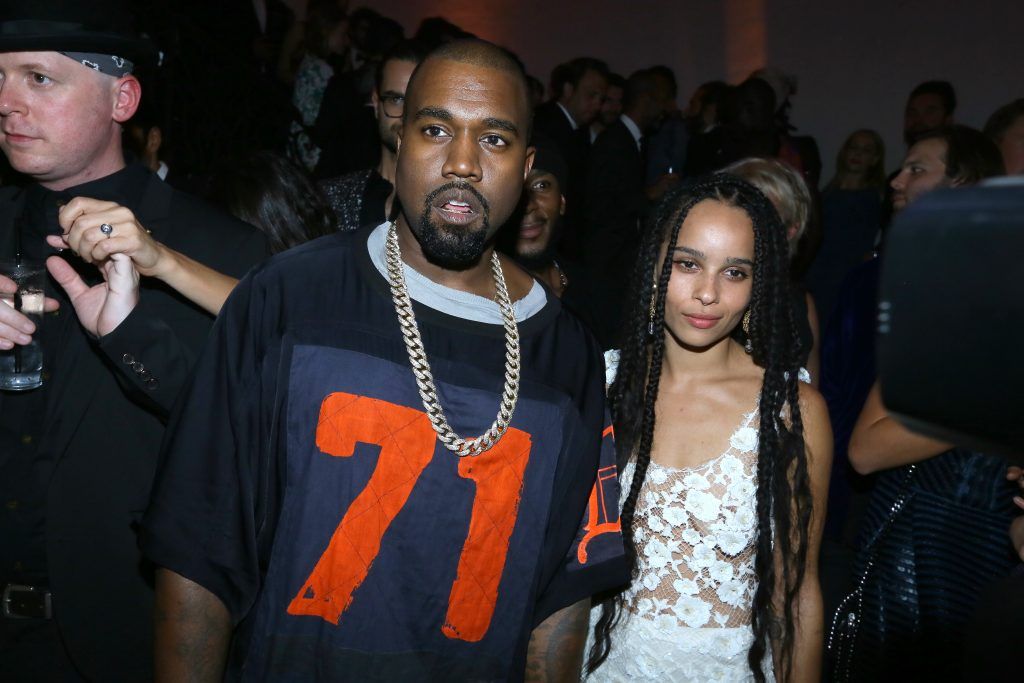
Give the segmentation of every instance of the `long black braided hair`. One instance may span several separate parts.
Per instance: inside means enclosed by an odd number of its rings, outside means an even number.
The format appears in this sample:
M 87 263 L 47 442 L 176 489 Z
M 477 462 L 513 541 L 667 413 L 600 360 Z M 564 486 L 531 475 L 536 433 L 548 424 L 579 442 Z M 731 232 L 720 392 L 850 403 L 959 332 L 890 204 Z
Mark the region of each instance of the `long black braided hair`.
M 633 523 L 637 500 L 649 466 L 656 417 L 655 411 L 666 341 L 664 330 L 666 293 L 673 266 L 672 250 L 662 251 L 665 245 L 675 245 L 683 222 L 694 205 L 710 199 L 743 209 L 752 221 L 755 241 L 749 332 L 752 360 L 765 370 L 758 408 L 760 417 L 756 497 L 757 529 L 755 571 L 758 582 L 752 605 L 753 640 L 747 660 L 756 681 L 765 681 L 761 663 L 773 643 L 780 649 L 784 676 L 790 673 L 794 643 L 794 602 L 804 578 L 812 504 L 802 422 L 798 399 L 799 343 L 790 303 L 788 249 L 784 230 L 771 203 L 753 185 L 721 172 L 669 191 L 650 220 L 634 273 L 632 308 L 627 318 L 627 333 L 616 378 L 609 391 L 620 471 L 630 459 L 635 459 L 635 469 L 621 513 L 621 524 L 627 552 L 635 570 L 636 550 L 633 537 Z M 590 673 L 608 657 L 611 633 L 623 609 L 621 593 L 605 598 L 595 630 L 595 641 L 587 662 Z M 742 345 L 749 339 L 739 324 L 731 334 Z M 784 559 L 778 576 L 775 552 Z M 653 335 L 649 334 L 653 298 Z

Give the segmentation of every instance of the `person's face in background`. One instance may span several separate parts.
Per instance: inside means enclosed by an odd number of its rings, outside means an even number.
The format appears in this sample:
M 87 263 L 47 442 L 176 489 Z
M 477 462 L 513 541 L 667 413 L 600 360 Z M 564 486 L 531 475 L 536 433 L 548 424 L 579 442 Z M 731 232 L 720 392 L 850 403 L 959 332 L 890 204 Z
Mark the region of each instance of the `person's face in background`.
M 390 60 L 383 66 L 379 93 L 375 90 L 372 95 L 372 104 L 374 105 L 380 139 L 383 146 L 393 154 L 397 152 L 399 132 L 401 128 L 406 90 L 412 73 L 416 66 L 413 62 L 401 60 Z
M 565 212 L 565 200 L 557 179 L 553 174 L 543 170 L 533 168 L 527 178 L 524 189 L 525 211 L 522 218 L 515 248 L 516 258 L 528 268 L 544 266 L 554 256 L 555 238 L 557 234 L 558 224 Z
M 570 84 L 565 84 L 563 103 L 578 126 L 588 126 L 599 114 L 607 88 L 607 82 L 604 76 L 595 70 L 586 70 L 575 88 Z
M 1013 175 L 1024 174 L 1024 116 L 1019 116 L 1006 131 L 999 143 L 999 148 L 1003 158 L 1007 175 Z
M 902 210 L 925 194 L 939 188 L 950 187 L 956 183 L 946 175 L 946 162 L 947 146 L 944 140 L 936 138 L 929 138 L 913 145 L 908 152 L 900 171 L 890 184 L 893 190 L 893 207 L 897 212 Z
M 843 161 L 844 171 L 853 174 L 863 174 L 878 162 L 879 151 L 871 135 L 864 133 L 857 133 L 852 137 L 844 150 Z
M 619 119 L 622 112 L 622 100 L 624 92 L 623 88 L 613 85 L 609 85 L 606 90 L 601 106 L 599 116 L 600 121 L 605 127 L 609 126 Z
M 904 125 L 904 137 L 908 145 L 913 143 L 921 134 L 938 129 L 953 122 L 952 117 L 946 110 L 942 98 L 932 93 L 922 93 L 909 99 L 905 110 Z
M 121 153 L 121 132 L 115 122 L 124 123 L 134 112 L 139 99 L 129 99 L 121 84 L 135 78 L 131 76 L 116 79 L 88 68 L 57 52 L 0 52 L 0 147 L 15 170 L 30 176 L 47 187 L 63 189 L 109 173 L 112 162 L 118 159 L 123 164 Z M 107 161 L 106 168 L 98 169 L 95 164 L 101 159 Z

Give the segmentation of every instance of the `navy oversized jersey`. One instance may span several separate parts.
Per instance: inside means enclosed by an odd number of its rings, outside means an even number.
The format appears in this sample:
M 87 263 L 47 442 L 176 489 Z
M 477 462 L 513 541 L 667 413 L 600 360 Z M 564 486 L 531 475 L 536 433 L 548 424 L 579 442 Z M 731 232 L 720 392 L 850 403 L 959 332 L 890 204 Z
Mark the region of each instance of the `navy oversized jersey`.
M 602 359 L 596 342 L 554 297 L 519 325 L 522 365 L 518 403 L 509 429 L 494 447 L 480 455 L 460 458 L 438 442 L 418 395 L 387 283 L 369 259 L 365 232 L 324 238 L 277 256 L 245 278 L 226 303 L 191 385 L 172 423 L 145 528 L 144 549 L 151 560 L 207 588 L 225 603 L 237 625 L 228 674 L 231 680 L 496 681 L 521 679 L 531 629 L 556 610 L 628 580 L 617 516 L 618 488 L 610 439 L 605 432 Z M 497 413 L 503 382 L 505 344 L 503 326 L 475 322 L 413 304 L 444 412 L 456 433 L 470 437 L 486 431 Z

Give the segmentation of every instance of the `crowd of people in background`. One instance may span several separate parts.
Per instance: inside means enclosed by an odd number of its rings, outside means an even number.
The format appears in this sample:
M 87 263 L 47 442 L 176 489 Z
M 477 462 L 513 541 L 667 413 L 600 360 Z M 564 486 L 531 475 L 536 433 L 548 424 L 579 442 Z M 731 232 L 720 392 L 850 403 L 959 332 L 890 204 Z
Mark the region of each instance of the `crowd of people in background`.
M 493 656 L 523 659 L 507 675 L 533 677 L 533 642 L 549 622 L 584 600 L 588 634 L 571 666 L 591 680 L 992 680 L 1017 667 L 1011 652 L 973 641 L 970 625 L 1001 599 L 993 587 L 1024 563 L 1024 463 L 914 434 L 886 413 L 873 351 L 879 280 L 889 225 L 928 193 L 1024 173 L 1024 100 L 1011 91 L 980 130 L 957 121 L 957 92 L 947 80 L 925 80 L 910 91 L 902 110 L 905 149 L 890 150 L 870 126 L 849 132 L 832 165 L 789 119 L 797 79 L 768 65 L 736 84 L 711 80 L 686 93 L 665 64 L 620 74 L 599 55 L 569 58 L 547 74 L 527 75 L 513 45 L 496 48 L 440 17 L 424 19 L 412 36 L 395 20 L 339 0 L 268 1 L 180 12 L 154 6 L 144 18 L 167 47 L 161 66 L 138 64 L 136 90 L 119 90 L 130 105 L 112 172 L 78 176 L 73 196 L 5 148 L 4 186 L 39 180 L 25 194 L 21 234 L 40 237 L 24 256 L 42 259 L 58 248 L 104 270 L 103 278 L 63 262 L 47 266 L 61 288 L 52 299 L 78 315 L 53 318 L 43 346 L 85 359 L 71 394 L 89 392 L 75 410 L 90 432 L 65 436 L 93 459 L 113 448 L 148 454 L 125 504 L 136 516 L 116 532 L 132 542 L 140 522 L 152 533 L 146 557 L 217 595 L 223 604 L 208 623 L 246 631 L 219 666 L 241 676 L 243 662 L 270 680 L 296 659 L 305 630 L 273 652 L 247 653 L 276 622 L 246 620 L 296 567 L 267 569 L 272 548 L 306 519 L 307 507 L 288 507 L 286 468 L 269 447 L 302 448 L 258 421 L 288 410 L 315 419 L 297 397 L 280 402 L 284 384 L 264 357 L 306 363 L 304 381 L 317 388 L 329 361 L 312 355 L 332 325 L 303 296 L 332 298 L 312 277 L 333 267 L 303 244 L 340 233 L 365 234 L 385 255 L 420 240 L 436 213 L 455 224 L 483 213 L 528 351 L 520 399 L 529 417 L 550 399 L 536 377 L 555 376 L 582 387 L 572 398 L 583 420 L 562 425 L 566 447 L 597 448 L 603 416 L 582 373 L 603 352 L 621 498 L 616 495 L 627 573 L 580 574 L 587 591 L 563 600 L 544 595 L 522 625 L 493 617 L 509 638 Z M 25 458 L 0 457 L 0 489 L 10 502 L 0 529 L 20 534 L 0 556 L 0 584 L 103 593 L 61 573 L 75 567 L 67 529 L 100 534 L 51 499 L 108 474 L 45 458 L 50 490 L 34 488 L 47 403 L 28 394 L 3 400 L 4 443 Z M 450 64 L 497 79 L 487 102 L 528 102 L 526 119 L 491 117 L 477 142 L 495 156 L 522 148 L 527 171 L 502 192 L 472 189 L 485 173 L 469 155 L 445 162 L 447 184 L 417 195 L 410 164 L 436 139 L 457 139 L 461 103 L 410 110 L 437 81 L 468 88 Z M 130 648 L 151 648 L 145 627 L 104 655 L 128 631 L 85 632 L 96 615 L 67 608 L 58 638 L 66 651 L 41 680 L 113 680 L 151 670 L 151 660 L 124 655 Z M 473 389 L 484 380 L 451 367 L 474 355 L 499 363 L 503 349 L 489 338 L 461 349 L 427 313 L 421 322 L 430 359 Z M 576 520 L 546 530 L 534 548 L 517 536 L 507 552 L 544 555 L 525 570 L 557 587 Z M 110 586 L 130 624 L 152 607 L 151 590 L 128 563 L 115 571 L 102 561 L 94 586 Z M 216 116 L 200 116 L 210 74 L 197 74 L 192 91 L 181 87 L 200 59 L 217 60 L 224 50 L 243 83 L 204 100 Z M 120 314 L 88 308 L 86 293 L 114 297 L 115 281 L 143 293 Z M 326 614 L 315 572 L 299 596 L 283 595 L 289 613 Z M 388 266 L 321 240 L 340 268 L 388 274 Z M 249 449 L 253 456 L 215 466 L 207 485 L 196 454 Z M 202 45 L 200 26 L 214 27 L 247 17 L 228 45 Z M 49 626 L 16 636 L 34 647 L 24 659 L 52 657 Z M 187 558 L 188 533 L 223 521 L 224 554 L 204 537 Z M 573 463 L 590 476 L 582 489 L 559 467 L 559 493 L 582 504 L 595 472 Z M 413 301 L 444 299 L 427 277 L 406 274 Z M 160 439 L 171 458 L 143 522 Z M 0 80 L 0 116 L 16 122 L 22 102 Z M 345 297 L 370 287 L 354 275 L 335 274 Z M 451 254 L 437 260 L 444 272 L 469 273 L 469 262 Z M 172 515 L 192 486 L 200 489 L 183 522 Z M 132 428 L 98 426 L 100 405 Z M 374 357 L 363 368 L 381 383 L 394 382 Z M 543 317 L 549 294 L 573 319 Z M 457 679 L 497 671 L 482 665 L 448 672 Z M 0 46 L 0 68 L 14 74 L 13 48 Z M 163 436 L 179 394 L 190 398 L 173 413 L 178 436 Z M 345 661 L 368 676 L 379 663 L 371 658 Z M 0 320 L 3 350 L 21 341 Z M 35 503 L 37 516 L 15 517 L 21 499 Z M 283 251 L 264 268 L 237 285 L 249 267 Z M 212 322 L 223 310 L 207 352 L 197 361 Z M 584 424 L 597 430 L 592 440 L 568 433 Z M 346 331 L 368 357 L 373 343 Z M 154 375 L 166 356 L 174 374 Z M 377 334 L 371 306 L 365 336 Z M 108 367 L 129 373 L 129 389 Z M 202 381 L 187 378 L 198 361 Z

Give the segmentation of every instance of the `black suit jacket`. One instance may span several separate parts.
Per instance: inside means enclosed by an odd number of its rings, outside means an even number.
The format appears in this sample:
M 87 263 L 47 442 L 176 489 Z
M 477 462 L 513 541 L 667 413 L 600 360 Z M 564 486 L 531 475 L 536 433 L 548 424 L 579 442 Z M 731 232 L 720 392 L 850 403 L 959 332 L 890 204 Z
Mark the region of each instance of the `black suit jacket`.
M 536 134 L 550 141 L 560 152 L 566 164 L 569 175 L 567 186 L 563 190 L 566 200 L 566 214 L 563 224 L 563 239 L 569 241 L 575 249 L 575 237 L 583 224 L 582 215 L 582 204 L 585 185 L 587 160 L 590 149 L 589 130 L 585 127 L 573 129 L 566 116 L 556 102 L 551 101 L 538 106 L 535 111 L 533 128 Z
M 585 230 L 583 242 L 584 263 L 592 275 L 604 281 L 614 280 L 616 287 L 625 287 L 632 268 L 640 238 L 642 221 L 648 205 L 644 191 L 644 168 L 642 156 L 630 131 L 620 120 L 608 127 L 596 140 L 590 155 L 584 204 Z
M 90 680 L 138 681 L 152 678 L 152 572 L 144 565 L 137 547 L 136 525 L 147 504 L 166 417 L 199 354 L 213 321 L 210 316 L 159 282 L 144 277 L 139 304 L 117 329 L 99 340 L 91 339 L 78 324 L 68 325 L 58 347 L 56 367 L 47 368 L 49 385 L 44 432 L 37 453 L 53 462 L 46 492 L 46 552 L 56 621 L 70 656 L 78 670 Z M 176 190 L 139 165 L 128 171 L 144 175 L 142 192 L 128 206 L 157 240 L 221 272 L 239 277 L 267 255 L 266 239 L 253 228 Z M 20 188 L 0 189 L 0 247 L 11 254 L 14 222 L 20 216 L 24 197 Z M 69 306 L 64 306 L 59 315 L 75 315 Z

